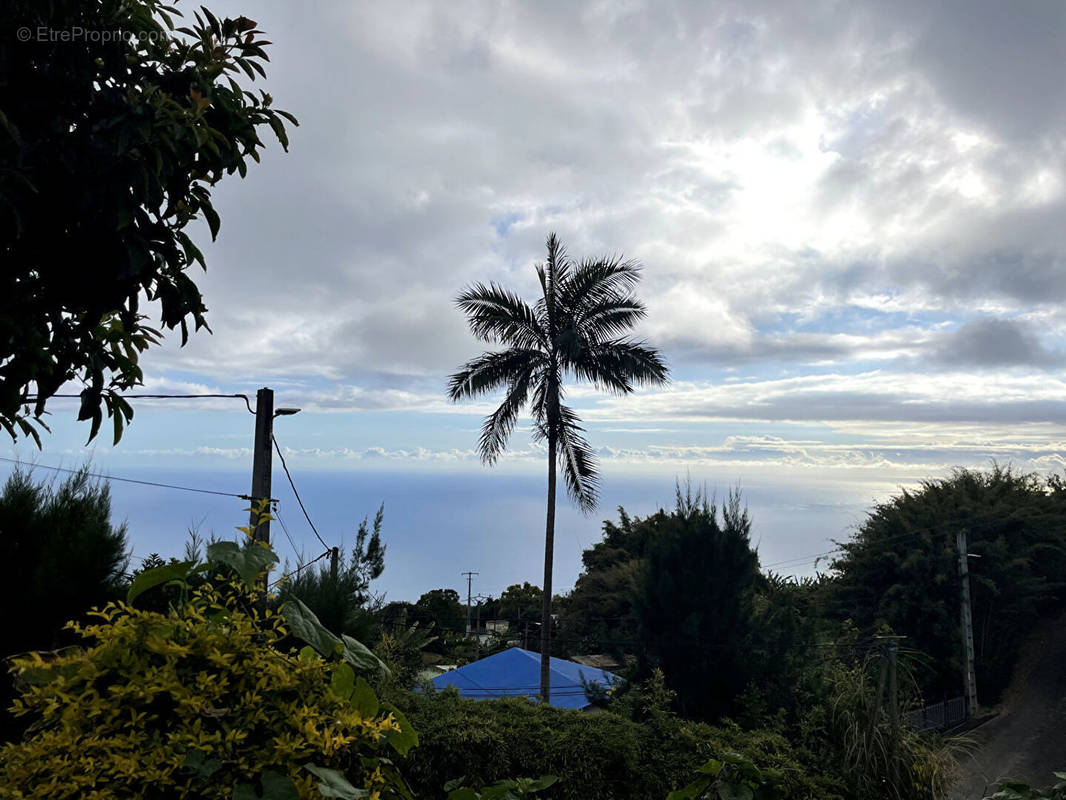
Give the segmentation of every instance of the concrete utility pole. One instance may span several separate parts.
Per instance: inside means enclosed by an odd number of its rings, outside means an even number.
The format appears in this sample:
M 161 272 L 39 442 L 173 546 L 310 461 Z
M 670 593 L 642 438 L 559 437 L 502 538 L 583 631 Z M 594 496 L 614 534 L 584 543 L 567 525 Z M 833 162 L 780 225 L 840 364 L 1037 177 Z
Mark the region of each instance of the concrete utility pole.
M 274 394 L 270 388 L 262 388 L 257 391 L 256 400 L 256 415 L 252 473 L 250 526 L 253 531 L 253 539 L 269 544 L 270 538 L 269 520 L 259 524 L 257 505 L 261 501 L 271 499 L 272 449 L 272 433 Z
M 898 641 L 894 639 L 888 642 L 886 647 L 889 670 L 889 696 L 888 700 L 890 717 L 890 760 L 891 768 L 894 779 L 898 779 L 898 761 L 897 757 L 900 737 L 900 721 L 898 692 L 897 671 Z
M 975 659 L 973 637 L 967 545 L 967 535 L 965 529 L 957 532 L 957 543 L 961 592 L 961 627 L 965 659 L 964 674 L 964 684 L 966 693 L 968 713 L 971 717 L 977 713 L 978 707 L 974 663 Z
M 471 626 L 471 611 L 472 589 L 472 577 L 480 574 L 477 572 L 465 572 L 461 574 L 467 577 L 468 581 L 467 613 L 466 618 L 466 632 L 468 637 L 470 636 L 472 631 Z
M 894 635 L 875 636 L 880 651 L 881 663 L 874 712 L 870 721 L 869 735 L 872 738 L 880 718 L 883 703 L 887 702 L 890 728 L 888 745 L 889 751 L 888 765 L 894 779 L 898 779 L 898 764 L 897 757 L 900 734 L 900 723 L 897 670 L 899 641 L 905 637 Z M 888 694 L 887 701 L 884 700 L 886 680 L 888 685 Z

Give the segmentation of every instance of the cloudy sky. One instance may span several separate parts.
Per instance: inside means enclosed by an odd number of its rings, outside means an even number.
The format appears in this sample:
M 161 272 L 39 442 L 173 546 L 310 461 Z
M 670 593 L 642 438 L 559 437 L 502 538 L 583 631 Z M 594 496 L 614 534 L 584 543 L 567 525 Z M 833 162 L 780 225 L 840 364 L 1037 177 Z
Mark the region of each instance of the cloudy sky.
M 351 537 L 352 523 L 384 501 L 391 560 L 381 587 L 400 597 L 459 583 L 459 570 L 478 569 L 483 592 L 537 576 L 544 456 L 521 428 L 500 468 L 482 469 L 473 453 L 479 420 L 492 403 L 451 406 L 442 391 L 447 374 L 479 350 L 451 299 L 467 283 L 497 281 L 532 296 L 545 235 L 555 230 L 576 256 L 621 252 L 645 265 L 640 291 L 650 313 L 640 334 L 661 347 L 673 371 L 671 385 L 622 398 L 572 392 L 601 456 L 605 487 L 601 513 L 587 520 L 567 509 L 560 532 L 559 581 L 565 588 L 578 573 L 578 553 L 620 502 L 639 514 L 670 500 L 675 476 L 688 474 L 720 493 L 738 484 L 749 499 L 764 565 L 827 551 L 877 498 L 956 465 L 986 466 L 992 459 L 1042 471 L 1061 470 L 1066 429 L 1066 230 L 1064 212 L 1066 6 L 1059 2 L 544 2 L 409 3 L 214 3 L 218 13 L 252 15 L 273 42 L 267 85 L 279 105 L 300 118 L 288 155 L 274 145 L 246 180 L 229 179 L 215 191 L 224 226 L 200 282 L 215 333 L 157 350 L 145 361 L 150 389 L 173 392 L 278 390 L 278 403 L 304 409 L 276 426 L 297 478 L 330 538 Z M 116 475 L 151 476 L 247 491 L 252 426 L 242 404 L 145 404 L 120 447 L 91 447 L 97 466 Z M 198 519 L 222 533 L 232 517 L 194 494 L 119 491 L 137 554 L 181 547 L 173 532 Z M 87 431 L 65 421 L 57 401 L 55 432 L 37 458 L 42 464 L 77 463 Z M 275 491 L 297 547 L 318 554 L 290 494 Z

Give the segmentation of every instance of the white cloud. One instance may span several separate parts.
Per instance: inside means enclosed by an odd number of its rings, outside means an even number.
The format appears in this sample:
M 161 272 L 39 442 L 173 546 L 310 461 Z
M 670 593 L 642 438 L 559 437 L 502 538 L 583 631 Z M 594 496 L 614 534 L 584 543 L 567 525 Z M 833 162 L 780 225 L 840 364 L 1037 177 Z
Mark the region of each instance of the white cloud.
M 144 358 L 150 374 L 200 387 L 287 383 L 308 411 L 485 412 L 491 403 L 456 408 L 443 400 L 444 377 L 477 350 L 450 299 L 473 280 L 497 280 L 530 297 L 537 290 L 530 264 L 542 255 L 545 233 L 556 228 L 575 256 L 621 251 L 647 265 L 640 291 L 650 310 L 641 334 L 662 346 L 679 379 L 669 389 L 601 403 L 576 390 L 590 420 L 639 420 L 639 427 L 668 427 L 672 420 L 799 420 L 876 425 L 1060 423 L 1066 406 L 1060 358 L 1066 338 L 1066 231 L 1063 227 L 1066 85 L 1058 77 L 1066 20 L 1060 7 L 1027 3 L 1024 11 L 991 0 L 964 3 L 865 2 L 845 4 L 636 2 L 507 4 L 369 3 L 306 8 L 277 3 L 257 9 L 257 20 L 275 42 L 268 85 L 278 104 L 301 118 L 289 155 L 271 151 L 245 182 L 227 178 L 216 193 L 224 227 L 201 280 L 215 336 L 197 335 L 185 350 L 169 346 Z M 757 377 L 726 382 L 729 369 Z

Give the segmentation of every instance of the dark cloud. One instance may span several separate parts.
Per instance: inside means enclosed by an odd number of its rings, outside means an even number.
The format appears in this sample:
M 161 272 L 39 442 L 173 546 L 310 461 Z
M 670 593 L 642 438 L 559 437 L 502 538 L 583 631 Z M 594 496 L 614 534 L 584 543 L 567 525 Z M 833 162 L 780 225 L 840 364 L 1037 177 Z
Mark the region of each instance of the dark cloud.
M 969 322 L 944 338 L 938 348 L 937 360 L 944 364 L 953 366 L 1008 367 L 1055 366 L 1063 363 L 1062 354 L 1049 351 L 1026 325 L 1009 319 L 985 318 Z

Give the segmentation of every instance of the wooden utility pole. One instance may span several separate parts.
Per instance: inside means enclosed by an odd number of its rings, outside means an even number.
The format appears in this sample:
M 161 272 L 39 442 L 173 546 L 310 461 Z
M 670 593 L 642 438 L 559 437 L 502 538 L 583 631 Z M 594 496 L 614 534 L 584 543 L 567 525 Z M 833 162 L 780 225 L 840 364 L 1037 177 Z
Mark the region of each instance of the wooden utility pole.
M 959 563 L 959 570 L 961 589 L 961 629 L 965 659 L 964 674 L 964 683 L 966 694 L 968 712 L 971 717 L 977 713 L 978 707 L 974 663 L 975 658 L 974 653 L 967 544 L 967 535 L 965 530 L 960 530 L 957 534 L 957 544 Z
M 272 453 L 272 426 L 274 414 L 274 400 L 273 391 L 268 388 L 262 388 L 257 391 L 256 400 L 256 415 L 252 473 L 250 526 L 255 540 L 270 544 L 270 534 L 269 521 L 259 522 L 258 506 L 261 502 L 271 498 Z
M 468 581 L 467 613 L 466 618 L 466 631 L 468 638 L 471 634 L 471 610 L 472 588 L 472 577 L 480 574 L 477 572 L 465 572 L 461 574 L 467 577 Z
M 339 547 L 334 546 L 331 550 L 330 554 L 331 566 L 330 564 L 331 578 L 334 584 L 337 582 L 338 574 Z

